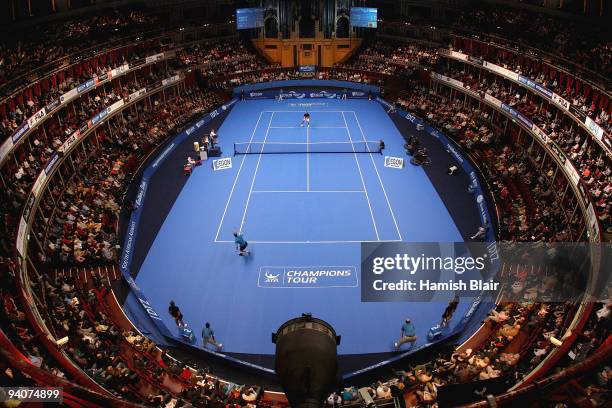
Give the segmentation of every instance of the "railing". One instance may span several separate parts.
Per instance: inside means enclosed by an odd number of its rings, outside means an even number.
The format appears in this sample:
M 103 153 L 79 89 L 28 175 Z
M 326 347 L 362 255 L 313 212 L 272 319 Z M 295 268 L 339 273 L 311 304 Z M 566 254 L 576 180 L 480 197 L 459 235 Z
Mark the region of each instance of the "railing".
M 72 101 L 90 91 L 119 77 L 140 69 L 145 66 L 151 65 L 162 61 L 172 59 L 181 48 L 178 48 L 154 54 L 141 59 L 124 64 L 105 73 L 99 76 L 97 75 L 82 83 L 59 97 L 48 104 L 22 123 L 14 133 L 0 145 L 0 168 L 9 156 L 20 144 L 24 142 L 29 135 L 48 118 Z M 212 61 L 187 67 L 183 70 L 195 69 L 207 66 L 213 66 L 223 62 L 227 63 L 228 60 Z M 249 59 L 254 57 L 248 56 L 242 56 L 230 61 L 241 61 Z M 212 38 L 198 41 L 196 42 L 213 41 L 227 38 L 226 36 L 221 38 Z
M 528 78 L 521 75 L 515 72 L 492 63 L 478 59 L 478 62 L 465 53 L 458 52 L 442 48 L 437 51 L 440 55 L 481 68 L 500 76 L 520 86 L 525 88 L 547 100 L 569 116 L 582 128 L 588 132 L 601 147 L 608 156 L 612 156 L 612 140 L 609 135 L 598 124 L 585 114 L 581 112 L 579 108 L 573 105 L 561 96 Z
M 431 72 L 431 79 L 444 84 L 463 93 L 483 102 L 510 119 L 514 121 L 531 135 L 555 161 L 566 177 L 575 195 L 578 199 L 579 205 L 587 222 L 587 226 L 589 233 L 589 241 L 595 243 L 601 241 L 601 228 L 594 209 L 593 203 L 578 171 L 560 147 L 541 129 L 527 118 L 514 109 L 486 93 L 483 99 L 478 93 L 465 88 L 462 82 L 437 73 Z
M 94 45 L 44 65 L 35 69 L 19 75 L 11 80 L 0 85 L 0 99 L 3 100 L 12 96 L 38 81 L 53 74 L 59 70 L 65 69 L 85 59 L 90 58 L 132 45 L 136 45 L 147 40 L 159 39 L 182 33 L 184 33 L 184 28 L 167 27 L 130 35 L 117 40 L 113 40 Z M 219 23 L 205 26 L 206 30 L 215 31 L 221 31 L 225 28 L 233 32 L 233 25 L 228 23 Z M 196 26 L 189 29 L 202 29 L 202 26 Z
M 611 96 L 612 88 L 612 82 L 609 78 L 598 72 L 592 70 L 581 64 L 549 51 L 517 42 L 515 40 L 484 32 L 476 32 L 457 27 L 453 25 L 441 24 L 437 22 L 434 27 L 429 23 L 425 24 L 413 23 L 406 25 L 404 21 L 385 21 L 382 26 L 382 32 L 388 36 L 393 36 L 399 40 L 406 40 L 405 38 L 392 34 L 395 29 L 401 31 L 405 27 L 415 27 L 425 30 L 436 32 L 443 32 L 442 37 L 447 36 L 479 41 L 487 40 L 490 45 L 526 55 L 532 58 L 544 60 L 549 65 L 576 76 L 585 81 L 595 88 L 599 89 Z M 392 33 L 387 33 L 388 29 Z M 569 71 L 563 67 L 569 68 Z
M 97 128 L 109 119 L 133 104 L 166 88 L 173 86 L 181 80 L 178 76 L 165 79 L 160 86 L 148 92 L 138 93 L 126 103 L 121 100 L 102 110 L 104 116 L 95 115 L 98 119 L 89 121 L 86 129 L 78 129 L 73 134 L 54 154 L 39 175 L 25 201 L 32 205 L 27 205 L 22 209 L 16 243 L 16 249 L 20 262 L 19 271 L 16 275 L 16 284 L 19 289 L 19 296 L 29 322 L 47 349 L 66 370 L 82 384 L 105 395 L 111 396 L 111 394 L 90 378 L 67 357 L 59 348 L 51 337 L 44 321 L 36 309 L 30 293 L 31 288 L 27 272 L 28 268 L 28 242 L 36 208 L 37 208 L 42 197 L 41 193 L 50 181 L 53 175 L 58 169 L 61 162 L 59 152 L 65 157 L 88 136 L 94 133 Z
M 33 382 L 40 386 L 61 388 L 64 403 L 70 406 L 97 407 L 140 408 L 144 408 L 144 406 L 118 399 L 111 394 L 96 392 L 94 388 L 81 386 L 65 379 L 56 376 L 44 370 L 29 363 L 19 351 L 0 330 L 0 359 L 4 360 L 14 369 L 31 378 Z

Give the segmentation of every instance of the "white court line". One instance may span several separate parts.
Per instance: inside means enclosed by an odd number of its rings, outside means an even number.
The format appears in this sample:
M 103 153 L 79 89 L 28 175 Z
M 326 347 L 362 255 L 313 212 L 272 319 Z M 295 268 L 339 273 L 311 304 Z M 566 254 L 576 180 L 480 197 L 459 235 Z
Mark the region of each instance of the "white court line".
M 340 240 L 336 241 L 332 240 L 324 240 L 302 241 L 266 241 L 248 240 L 248 244 L 333 244 L 356 243 L 381 242 L 403 242 L 400 240 L 343 240 L 345 241 Z M 219 240 L 215 243 L 228 243 L 235 244 L 235 241 L 231 240 Z
M 307 124 L 306 131 L 306 141 L 307 143 L 306 148 L 307 146 L 306 159 L 307 183 L 307 191 L 311 190 L 310 189 L 310 156 L 309 151 L 310 153 L 309 144 L 309 130 L 310 126 L 311 125 Z
M 340 110 L 320 110 L 322 111 L 314 110 L 266 110 L 268 111 L 263 111 L 261 112 L 274 113 L 297 113 L 306 112 L 327 113 L 349 113 L 353 112 L 354 113 L 356 111 Z
M 242 230 L 247 212 L 254 184 L 257 174 L 261 159 L 263 155 L 260 153 L 257 162 L 255 170 L 250 187 L 248 196 L 244 211 L 239 230 L 239 233 L 242 233 Z M 274 117 L 274 113 L 272 113 L 267 127 L 264 139 L 264 144 L 261 149 L 260 152 L 262 152 L 268 136 L 273 117 Z
M 246 158 L 246 154 L 242 160 L 237 173 L 234 180 L 233 184 L 224 209 L 223 214 L 218 227 L 215 237 L 215 242 L 217 242 L 220 231 L 230 202 L 238 179 L 244 164 Z M 258 127 L 260 120 L 262 116 L 263 112 L 260 112 L 260 114 L 253 130 L 248 143 L 252 142 L 252 140 Z
M 399 237 L 399 240 L 402 241 L 402 236 L 395 217 L 391 204 L 390 204 L 388 196 L 380 175 L 378 169 L 374 160 L 372 154 L 369 155 L 375 170 L 381 186 L 391 214 Z M 353 110 L 353 115 L 354 115 L 362 136 L 362 138 L 368 147 L 368 151 L 369 147 L 367 144 L 365 136 L 359 120 L 355 112 Z
M 354 154 L 355 161 L 357 165 L 361 180 L 362 184 L 366 197 L 372 220 L 376 235 L 377 240 L 380 241 L 380 237 L 379 236 L 377 227 L 368 194 L 367 189 L 364 182 L 363 175 L 361 169 L 355 150 L 354 146 L 352 143 L 352 139 L 344 113 L 342 111 L 342 116 L 346 126 L 351 143 Z
M 365 193 L 365 191 L 361 190 L 253 190 L 252 193 Z
M 342 126 L 311 126 L 311 128 L 320 129 L 343 129 L 346 127 Z M 274 129 L 299 129 L 303 127 L 299 126 L 272 126 L 269 128 Z
M 281 141 L 274 142 L 239 142 L 234 144 L 239 145 L 251 144 L 255 145 L 259 144 L 274 145 L 309 145 L 332 144 L 343 144 L 347 145 L 349 144 L 353 144 L 353 142 L 347 141 L 329 141 L 313 142 L 307 143 L 309 142 L 297 142 L 289 141 L 285 142 Z M 379 142 L 377 141 L 368 141 L 371 142 Z M 260 154 L 258 153 L 251 153 L 254 154 Z

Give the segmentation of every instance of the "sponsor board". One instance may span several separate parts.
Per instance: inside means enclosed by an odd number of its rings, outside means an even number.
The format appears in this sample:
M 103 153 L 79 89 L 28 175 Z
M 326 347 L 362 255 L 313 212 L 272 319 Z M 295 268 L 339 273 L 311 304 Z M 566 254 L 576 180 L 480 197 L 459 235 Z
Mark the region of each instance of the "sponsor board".
M 132 101 L 137 98 L 145 94 L 146 92 L 146 88 L 143 88 L 129 95 L 129 100 Z
M 77 91 L 79 94 L 82 93 L 95 86 L 96 82 L 96 80 L 92 78 L 92 79 L 89 80 L 77 86 Z
M 403 169 L 404 167 L 404 159 L 400 157 L 385 156 L 384 159 L 384 167 L 399 169 Z
M 56 108 L 60 105 L 60 99 L 56 99 L 54 100 L 45 106 L 45 113 L 48 114 L 50 113 Z
M 340 97 L 340 94 L 333 92 L 328 92 L 323 90 L 323 91 L 316 92 L 312 92 L 307 95 L 311 98 L 321 98 L 336 99 Z
M 589 130 L 597 139 L 601 140 L 603 139 L 604 131 L 598 124 L 589 117 L 587 116 L 585 120 L 585 124 L 586 126 Z
M 114 112 L 115 111 L 122 107 L 125 103 L 123 100 L 123 99 L 120 100 L 114 103 L 107 108 L 107 112 L 110 113 Z
M 90 125 L 89 121 L 88 121 L 86 122 L 85 122 L 80 126 L 79 131 L 82 133 L 86 132 L 89 129 Z
M 565 170 L 565 172 L 573 183 L 575 184 L 573 185 L 580 185 L 580 179 L 581 179 L 580 175 L 573 165 L 572 165 L 571 161 L 568 160 L 563 163 L 563 166 Z
M 24 255 L 25 232 L 27 228 L 27 223 L 22 217 L 20 220 L 19 227 L 16 240 L 16 247 L 20 255 L 23 257 Z
M 27 122 L 30 129 L 34 128 L 46 115 L 45 108 L 42 108 L 29 118 Z
M 125 64 L 111 70 L 110 72 L 110 76 L 113 77 L 120 75 L 124 73 L 129 70 L 129 65 L 127 64 Z
M 13 143 L 17 143 L 17 141 L 23 137 L 30 127 L 27 122 L 25 122 L 20 125 L 10 138 L 13 140 Z
M 570 102 L 566 100 L 562 97 L 555 93 L 553 93 L 552 96 L 552 100 L 559 106 L 565 110 L 568 111 L 570 106 Z
M 160 54 L 157 54 L 146 57 L 145 62 L 147 64 L 149 64 L 157 61 L 162 59 L 164 55 L 163 53 L 158 53 Z
M 10 152 L 14 144 L 13 145 L 13 141 L 10 137 L 5 142 L 0 145 L 0 162 L 3 162 Z
M 514 80 L 518 82 L 519 75 L 515 72 L 507 69 L 503 67 L 491 63 L 486 61 L 484 61 L 484 66 L 488 68 L 488 69 L 497 73 L 503 76 Z
M 167 78 L 163 80 L 162 81 L 162 86 L 163 86 L 179 81 L 179 75 L 174 75 L 174 76 Z
M 451 57 L 461 60 L 466 61 L 468 60 L 468 56 L 467 55 L 460 52 L 452 51 L 450 51 L 450 56 L 453 56 Z
M 298 67 L 298 71 L 299 73 L 310 74 L 314 74 L 316 70 L 316 66 L 314 65 L 303 65 Z
M 45 174 L 50 174 L 53 169 L 59 158 L 59 157 L 58 153 L 53 153 L 50 160 L 49 160 L 44 169 Z
M 38 196 L 38 195 L 42 189 L 43 186 L 45 181 L 46 181 L 47 177 L 46 173 L 42 172 L 37 178 L 32 188 L 32 193 L 34 196 Z
M 288 91 L 290 92 L 283 92 L 279 93 L 279 96 L 282 98 L 287 98 L 302 99 L 306 97 L 306 93 L 293 91 Z
M 457 87 L 463 88 L 464 86 L 462 82 L 452 78 L 436 73 L 432 73 L 431 76 L 435 79 L 451 84 Z
M 80 130 L 77 129 L 77 130 L 72 133 L 64 142 L 58 149 L 58 152 L 60 152 L 64 153 L 69 150 L 72 145 L 78 140 L 81 134 Z
M 213 160 L 212 165 L 214 171 L 223 170 L 232 168 L 232 161 L 230 157 L 226 157 L 228 158 L 224 158 Z
M 66 103 L 75 98 L 78 96 L 78 92 L 77 88 L 75 88 L 61 95 L 59 99 L 61 104 L 62 104 Z
M 496 107 L 498 108 L 501 107 L 502 103 L 500 100 L 487 93 L 485 93 L 484 98 L 487 101 L 491 103 Z
M 258 283 L 258 287 L 263 288 L 336 288 L 343 287 L 350 288 L 358 286 L 357 268 L 353 266 L 263 266 L 259 268 Z

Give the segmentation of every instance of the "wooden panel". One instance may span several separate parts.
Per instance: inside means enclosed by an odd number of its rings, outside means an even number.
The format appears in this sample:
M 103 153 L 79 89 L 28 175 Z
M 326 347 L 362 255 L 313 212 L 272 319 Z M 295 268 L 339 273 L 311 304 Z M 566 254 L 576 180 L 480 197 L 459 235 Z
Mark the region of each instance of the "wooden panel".
M 294 67 L 293 47 L 297 45 L 298 55 L 298 65 L 316 65 L 319 59 L 318 54 L 320 45 L 321 54 L 321 63 L 323 67 L 330 67 L 350 57 L 361 44 L 361 39 L 324 39 L 316 38 L 314 39 L 289 39 L 285 40 L 273 39 L 259 39 L 253 40 L 253 44 L 265 58 L 272 62 L 280 64 L 283 67 Z M 303 45 L 310 45 L 312 49 L 308 50 L 303 48 Z M 337 45 L 344 45 L 340 49 Z

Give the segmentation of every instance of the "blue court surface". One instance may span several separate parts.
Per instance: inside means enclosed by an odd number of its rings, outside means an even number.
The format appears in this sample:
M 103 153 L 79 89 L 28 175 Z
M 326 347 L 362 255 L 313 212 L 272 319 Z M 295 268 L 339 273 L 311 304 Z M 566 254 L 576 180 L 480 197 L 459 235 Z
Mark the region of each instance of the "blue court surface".
M 340 355 L 389 352 L 405 318 L 412 318 L 417 330 L 417 345 L 425 344 L 428 329 L 439 322 L 447 301 L 424 303 L 361 303 L 359 282 L 360 241 L 462 242 L 461 236 L 440 197 L 422 168 L 410 166 L 400 169 L 384 167 L 384 156 L 406 157 L 403 148 L 404 140 L 382 107 L 375 101 L 303 99 L 282 101 L 264 100 L 238 102 L 218 130 L 223 157 L 232 157 L 232 169 L 214 171 L 209 163 L 195 168 L 166 218 L 138 273 L 137 283 L 171 331 L 176 331 L 173 320 L 166 312 L 169 300 L 175 300 L 198 337 L 204 322 L 210 322 L 226 353 L 274 354 L 271 335 L 284 321 L 307 312 L 332 324 L 341 337 Z M 258 149 L 263 141 L 270 148 L 304 150 L 308 152 L 289 154 L 253 154 L 233 156 L 235 143 L 250 143 Z M 385 139 L 385 153 L 315 153 L 320 148 L 362 149 L 365 141 L 376 141 Z M 241 230 L 254 253 L 249 257 L 236 256 L 232 233 Z M 290 272 L 326 270 L 330 275 L 322 281 Z M 452 323 L 456 324 L 470 306 L 461 302 Z M 311 127 L 301 127 L 300 123 L 306 110 L 312 114 Z M 349 276 L 333 276 L 336 270 L 349 271 Z

